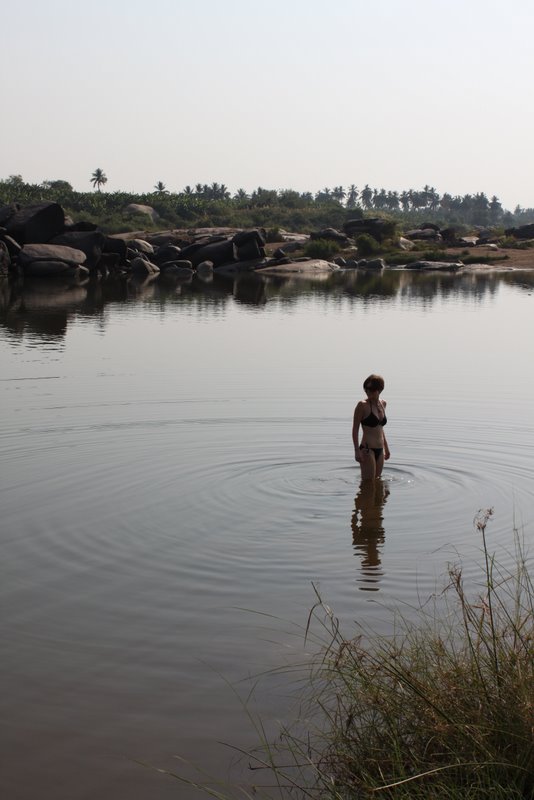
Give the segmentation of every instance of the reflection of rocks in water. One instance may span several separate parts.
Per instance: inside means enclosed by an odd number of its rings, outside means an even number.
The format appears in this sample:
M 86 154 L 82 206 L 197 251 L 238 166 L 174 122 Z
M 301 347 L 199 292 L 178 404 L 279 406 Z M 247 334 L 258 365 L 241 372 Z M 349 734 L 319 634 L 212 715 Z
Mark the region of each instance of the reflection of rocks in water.
M 265 290 L 265 281 L 260 277 L 253 275 L 244 275 L 239 277 L 234 281 L 233 290 L 233 294 L 236 301 L 246 304 L 259 305 L 263 305 L 267 300 Z
M 78 309 L 86 299 L 87 293 L 87 287 L 76 282 L 72 283 L 59 281 L 53 283 L 49 278 L 45 280 L 25 280 L 21 292 L 22 303 L 24 310 L 31 312 L 41 310 L 52 310 L 73 311 Z
M 12 283 L 6 278 L 0 278 L 0 311 L 4 314 L 12 307 L 14 295 L 14 287 Z
M 59 279 L 52 280 L 49 276 L 46 280 L 34 279 L 26 279 L 23 284 L 12 284 L 8 304 L 5 310 L 4 323 L 6 328 L 15 334 L 22 335 L 28 331 L 42 335 L 48 338 L 62 338 L 66 332 L 69 318 L 83 307 L 87 297 L 87 287 L 76 280 L 66 281 Z
M 144 300 L 150 300 L 154 298 L 156 290 L 155 280 L 158 275 L 148 275 L 146 276 L 134 276 L 127 281 L 128 293 L 131 297 Z
M 57 312 L 64 314 L 62 325 L 56 325 L 57 332 L 65 327 L 70 317 L 76 314 L 101 316 L 106 304 L 116 302 L 134 303 L 140 302 L 157 304 L 160 308 L 181 305 L 195 308 L 195 313 L 223 313 L 232 302 L 261 308 L 274 299 L 285 307 L 298 304 L 302 298 L 318 297 L 324 300 L 333 312 L 345 305 L 365 303 L 415 302 L 429 309 L 437 299 L 453 299 L 467 296 L 479 298 L 496 293 L 503 282 L 531 291 L 534 284 L 534 272 L 509 272 L 423 273 L 403 269 L 368 272 L 359 270 L 341 271 L 314 276 L 302 275 L 295 277 L 249 273 L 227 276 L 215 273 L 206 283 L 195 274 L 188 279 L 166 276 L 164 272 L 157 276 L 135 277 L 115 272 L 104 275 L 95 273 L 88 279 L 66 278 L 22 278 L 14 276 L 0 279 L 0 323 L 16 334 L 35 324 L 35 332 L 49 327 L 51 320 L 30 320 L 30 315 Z
M 355 509 L 351 521 L 355 554 L 361 558 L 361 584 L 359 588 L 365 591 L 378 591 L 378 584 L 383 573 L 380 556 L 385 536 L 385 531 L 383 525 L 383 507 L 389 494 L 389 490 L 382 479 L 362 481 L 357 495 L 355 499 Z

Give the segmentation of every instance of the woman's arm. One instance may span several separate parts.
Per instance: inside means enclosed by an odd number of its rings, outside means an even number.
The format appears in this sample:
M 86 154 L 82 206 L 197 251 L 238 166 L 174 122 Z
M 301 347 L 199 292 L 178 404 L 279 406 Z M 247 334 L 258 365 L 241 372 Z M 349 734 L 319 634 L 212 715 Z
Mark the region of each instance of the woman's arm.
M 390 458 L 390 452 L 386 437 L 384 432 L 382 428 L 383 433 L 384 451 L 384 459 L 387 460 Z M 384 410 L 384 414 L 386 409 L 387 403 L 386 401 L 382 401 L 382 403 Z
M 361 461 L 361 456 L 359 446 L 359 429 L 363 416 L 364 404 L 361 400 L 357 405 L 354 411 L 353 423 L 352 432 L 352 437 L 354 446 L 355 454 L 355 461 Z

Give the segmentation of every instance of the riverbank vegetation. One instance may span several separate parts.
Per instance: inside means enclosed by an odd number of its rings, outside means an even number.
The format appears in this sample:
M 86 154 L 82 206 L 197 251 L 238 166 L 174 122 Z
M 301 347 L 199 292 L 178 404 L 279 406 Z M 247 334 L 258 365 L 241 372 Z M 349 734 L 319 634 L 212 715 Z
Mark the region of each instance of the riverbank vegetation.
M 462 195 L 439 194 L 434 187 L 426 186 L 419 190 L 395 191 L 357 186 L 326 188 L 316 192 L 300 192 L 289 189 L 276 190 L 259 187 L 250 193 L 240 188 L 233 195 L 223 183 L 187 185 L 179 192 L 169 192 L 161 180 L 156 183 L 152 191 L 146 193 L 108 192 L 102 190 L 108 180 L 104 171 L 98 167 L 89 178 L 96 191 L 78 192 L 65 180 L 49 180 L 39 184 L 26 183 L 20 175 L 12 175 L 0 181 L 0 204 L 18 202 L 23 205 L 45 201 L 59 202 L 73 218 L 95 223 L 106 233 L 131 230 L 223 226 L 242 228 L 263 227 L 305 232 L 328 227 L 341 228 L 345 221 L 371 214 L 389 218 L 404 228 L 415 227 L 424 222 L 433 222 L 441 228 L 454 225 L 459 227 L 488 226 L 506 228 L 534 221 L 534 208 L 524 209 L 518 206 L 513 211 L 505 210 L 495 195 L 488 197 L 484 192 Z M 159 218 L 153 222 L 147 215 L 125 211 L 129 204 L 150 205 L 156 212 Z
M 256 725 L 263 742 L 257 751 L 247 754 L 255 783 L 253 793 L 243 789 L 240 796 L 273 796 L 269 789 L 262 795 L 261 784 L 277 787 L 281 796 L 338 800 L 358 800 L 371 797 L 409 800 L 533 800 L 534 790 L 534 588 L 519 535 L 515 530 L 515 556 L 511 570 L 501 565 L 489 554 L 485 531 L 493 510 L 484 510 L 475 517 L 475 528 L 482 541 L 481 583 L 475 588 L 457 565 L 449 567 L 447 588 L 406 618 L 396 614 L 394 632 L 389 636 L 379 636 L 361 627 L 353 638 L 344 638 L 337 619 L 319 596 L 305 631 L 308 639 L 318 623 L 324 643 L 305 677 L 304 701 L 298 723 L 283 729 L 274 743 L 264 735 L 261 721 Z M 228 797 L 227 792 L 207 789 L 214 797 Z

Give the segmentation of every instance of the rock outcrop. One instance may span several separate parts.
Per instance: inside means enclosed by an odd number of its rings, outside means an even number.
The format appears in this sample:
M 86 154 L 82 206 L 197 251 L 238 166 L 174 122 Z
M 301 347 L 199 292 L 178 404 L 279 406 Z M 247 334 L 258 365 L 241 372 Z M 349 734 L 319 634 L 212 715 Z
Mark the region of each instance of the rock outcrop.
M 152 206 L 140 204 L 132 203 L 128 205 L 124 209 L 126 213 L 146 215 L 154 222 L 158 222 L 159 216 L 155 210 Z
M 172 231 L 148 235 L 144 231 L 106 236 L 90 223 L 77 223 L 66 217 L 62 207 L 55 203 L 42 203 L 24 207 L 16 204 L 0 207 L 0 274 L 14 273 L 24 277 L 47 277 L 55 275 L 102 276 L 114 275 L 144 280 L 153 280 L 161 275 L 165 280 L 191 280 L 192 276 L 204 282 L 212 281 L 214 277 L 252 272 L 271 266 L 279 267 L 293 262 L 281 251 L 276 259 L 267 259 L 265 249 L 266 237 L 264 229 L 241 230 L 233 229 L 202 229 L 195 231 Z

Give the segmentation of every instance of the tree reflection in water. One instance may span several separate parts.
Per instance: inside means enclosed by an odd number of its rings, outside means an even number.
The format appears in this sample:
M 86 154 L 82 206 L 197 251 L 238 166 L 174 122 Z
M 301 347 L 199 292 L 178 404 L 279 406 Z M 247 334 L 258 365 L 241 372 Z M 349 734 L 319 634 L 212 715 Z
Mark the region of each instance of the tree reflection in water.
M 389 494 L 389 489 L 386 483 L 381 479 L 362 481 L 355 499 L 355 507 L 351 520 L 355 554 L 361 558 L 361 584 L 360 589 L 366 591 L 378 591 L 380 579 L 383 573 L 381 565 L 381 552 L 385 537 L 385 532 L 383 524 L 383 508 Z

